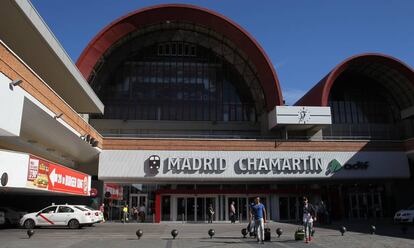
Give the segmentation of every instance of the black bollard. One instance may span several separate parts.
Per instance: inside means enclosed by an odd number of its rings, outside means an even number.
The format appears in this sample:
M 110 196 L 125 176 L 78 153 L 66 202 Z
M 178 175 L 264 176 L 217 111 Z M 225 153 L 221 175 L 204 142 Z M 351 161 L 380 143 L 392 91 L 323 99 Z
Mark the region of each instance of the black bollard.
M 174 228 L 171 232 L 171 234 L 174 240 L 176 237 L 177 235 L 178 237 L 178 231 L 175 229 Z
M 34 230 L 30 229 L 28 231 L 27 229 L 27 234 L 30 240 L 31 236 L 35 235 L 34 234 Z
M 283 234 L 283 230 L 281 228 L 277 228 L 276 231 L 277 236 L 278 234 L 278 238 Z
M 210 229 L 208 232 L 208 234 L 210 237 L 211 239 L 215 234 L 215 230 L 214 229 Z
M 143 231 L 140 229 L 139 228 L 136 232 L 136 236 L 138 237 L 139 240 L 143 235 Z
M 241 231 L 241 233 L 243 236 L 243 238 L 246 238 L 246 236 L 248 233 L 247 229 L 245 228 L 244 227 Z
M 340 229 L 340 231 L 343 237 L 345 235 L 343 234 L 347 231 L 346 227 L 342 226 Z
M 370 231 L 371 235 L 374 235 L 376 230 L 376 226 L 375 225 L 371 225 L 370 227 Z

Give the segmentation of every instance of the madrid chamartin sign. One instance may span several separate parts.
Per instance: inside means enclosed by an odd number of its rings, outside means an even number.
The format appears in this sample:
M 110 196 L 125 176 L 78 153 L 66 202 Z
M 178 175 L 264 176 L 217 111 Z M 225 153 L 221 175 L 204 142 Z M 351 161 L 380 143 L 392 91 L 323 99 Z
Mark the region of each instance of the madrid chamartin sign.
M 318 174 L 322 173 L 324 168 L 331 170 L 325 175 L 333 174 L 341 169 L 342 165 L 336 160 L 330 161 L 327 166 L 324 166 L 324 160 L 320 157 L 309 156 L 303 157 L 289 157 L 267 158 L 259 158 L 243 157 L 230 164 L 226 158 L 208 157 L 168 157 L 164 159 L 157 155 L 153 155 L 149 157 L 147 165 L 147 174 L 157 175 L 162 169 L 162 173 L 185 174 L 219 174 L 223 173 L 227 170 L 233 170 L 235 174 Z M 357 162 L 357 164 L 365 164 L 365 170 L 368 166 L 368 162 Z M 350 164 L 346 164 L 346 168 L 347 170 Z

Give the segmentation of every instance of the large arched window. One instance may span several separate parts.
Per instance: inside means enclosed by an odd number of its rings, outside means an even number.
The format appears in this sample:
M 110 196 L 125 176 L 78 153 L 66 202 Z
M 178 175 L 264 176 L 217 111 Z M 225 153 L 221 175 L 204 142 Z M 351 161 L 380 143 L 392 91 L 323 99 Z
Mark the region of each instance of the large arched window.
M 333 124 L 395 124 L 398 120 L 399 108 L 392 96 L 382 85 L 371 78 L 363 75 L 350 73 L 344 73 L 337 78 L 337 79 L 331 90 L 329 97 L 329 105 L 331 108 Z
M 412 77 L 412 71 L 393 58 L 377 55 L 365 55 L 356 57 L 346 61 L 336 68 L 328 77 L 327 85 L 330 86 L 327 90 L 328 94 L 328 103 L 331 108 L 333 125 L 324 129 L 324 138 L 381 139 L 404 139 L 413 136 L 413 120 L 411 116 L 404 116 L 402 113 L 414 104 Z
M 106 79 L 92 85 L 105 105 L 105 114 L 97 118 L 132 120 L 167 120 L 190 121 L 256 121 L 255 105 L 247 84 L 233 66 L 209 49 L 196 44 L 182 41 L 156 43 L 138 50 L 131 54 L 121 62 L 112 71 L 100 72 L 110 74 L 100 77 Z

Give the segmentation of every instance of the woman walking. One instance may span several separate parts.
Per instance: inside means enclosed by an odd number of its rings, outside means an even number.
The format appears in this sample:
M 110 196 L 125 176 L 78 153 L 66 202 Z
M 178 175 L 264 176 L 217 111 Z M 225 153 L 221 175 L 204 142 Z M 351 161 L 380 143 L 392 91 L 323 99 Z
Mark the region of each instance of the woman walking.
M 305 197 L 303 197 L 303 206 L 302 210 L 303 216 L 303 224 L 305 232 L 305 242 L 308 243 L 312 240 L 312 236 L 311 234 L 313 227 L 313 222 L 316 221 L 316 212 L 314 207 L 312 204 L 308 203 L 308 199 Z

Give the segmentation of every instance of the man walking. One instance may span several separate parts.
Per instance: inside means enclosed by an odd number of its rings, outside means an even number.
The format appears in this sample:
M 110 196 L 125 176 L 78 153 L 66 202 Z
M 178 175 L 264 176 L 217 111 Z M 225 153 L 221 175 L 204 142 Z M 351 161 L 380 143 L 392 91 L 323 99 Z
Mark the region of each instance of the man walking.
M 260 197 L 256 197 L 255 202 L 255 203 L 251 208 L 250 214 L 249 217 L 249 222 L 253 217 L 255 221 L 255 222 L 257 242 L 263 244 L 264 244 L 264 225 L 266 221 L 266 210 L 264 206 L 260 201 Z
M 208 222 L 208 223 L 212 223 L 214 214 L 215 214 L 214 210 L 211 203 L 210 205 L 209 203 L 209 206 L 207 210 Z
M 230 217 L 231 223 L 235 223 L 236 219 L 236 212 L 235 203 L 236 202 L 232 201 L 230 207 Z

